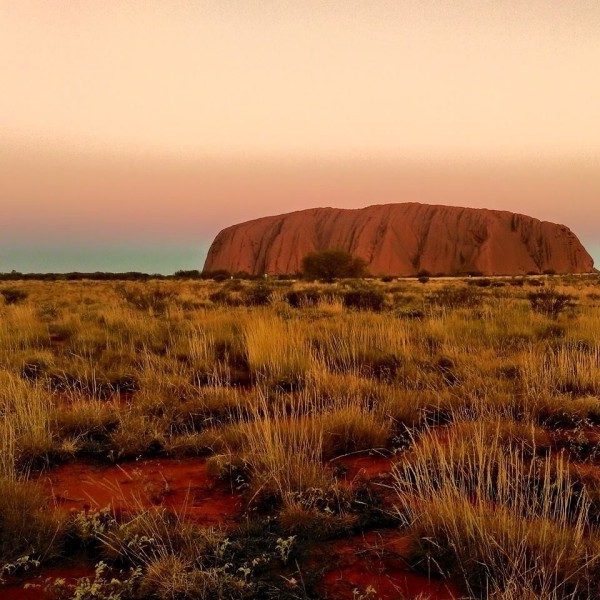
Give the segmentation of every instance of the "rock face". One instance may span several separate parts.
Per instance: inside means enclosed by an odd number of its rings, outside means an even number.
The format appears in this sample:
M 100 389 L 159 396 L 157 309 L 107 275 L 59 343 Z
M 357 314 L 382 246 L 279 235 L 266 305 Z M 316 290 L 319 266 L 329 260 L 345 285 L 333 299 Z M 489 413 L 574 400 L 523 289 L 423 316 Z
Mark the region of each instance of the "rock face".
M 362 209 L 318 208 L 262 218 L 226 228 L 218 234 L 209 251 L 204 268 L 208 272 L 219 269 L 255 274 L 292 274 L 300 271 L 303 257 L 310 252 L 333 248 L 342 249 L 366 260 L 370 274 L 409 276 L 425 271 L 434 274 L 456 275 L 476 272 L 488 275 L 514 275 L 553 270 L 559 273 L 579 273 L 592 271 L 594 262 L 576 236 L 565 226 L 510 212 L 413 203 L 373 205 Z

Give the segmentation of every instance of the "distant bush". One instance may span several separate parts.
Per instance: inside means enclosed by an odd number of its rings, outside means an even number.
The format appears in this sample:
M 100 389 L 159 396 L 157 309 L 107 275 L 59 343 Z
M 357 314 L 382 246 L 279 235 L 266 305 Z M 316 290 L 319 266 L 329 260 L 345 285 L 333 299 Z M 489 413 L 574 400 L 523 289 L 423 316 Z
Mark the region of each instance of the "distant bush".
M 225 289 L 221 289 L 214 292 L 209 295 L 209 299 L 212 303 L 216 304 L 220 304 L 230 306 L 240 306 L 242 303 L 242 301 L 238 294 L 234 295 L 230 290 Z
M 167 279 L 168 276 L 157 274 L 150 274 L 138 272 L 80 272 L 58 273 L 22 273 L 14 271 L 9 273 L 0 273 L 0 281 L 78 281 L 82 280 L 101 281 L 147 281 L 151 279 Z
M 173 276 L 173 278 L 178 279 L 203 279 L 203 274 L 198 270 L 181 270 L 176 272 Z
M 2 295 L 4 299 L 5 304 L 10 305 L 18 304 L 22 302 L 27 299 L 28 293 L 22 290 L 15 288 L 5 288 L 0 291 L 0 295 Z
M 305 277 L 311 279 L 318 279 L 326 281 L 332 281 L 336 279 L 347 278 L 358 278 L 366 276 L 366 264 L 364 260 L 342 250 L 331 249 L 318 252 L 311 253 L 305 256 L 302 262 L 302 272 Z
M 211 279 L 215 281 L 224 281 L 231 278 L 231 274 L 228 270 L 220 269 L 222 270 L 208 271 L 202 271 L 202 279 Z
M 472 286 L 481 287 L 490 287 L 492 284 L 492 280 L 491 280 L 487 278 L 475 278 L 477 279 L 472 279 L 468 281 L 468 284 Z
M 173 290 L 164 289 L 156 287 L 152 289 L 147 289 L 144 287 L 127 287 L 121 286 L 118 290 L 121 295 L 126 301 L 130 305 L 135 308 L 142 311 L 151 311 L 156 314 L 163 314 L 176 297 L 177 293 Z
M 429 276 L 423 275 L 422 275 L 418 277 L 418 281 L 423 284 L 425 284 L 429 282 L 430 280 Z
M 265 306 L 270 304 L 271 298 L 274 291 L 272 287 L 263 283 L 259 283 L 243 290 L 242 295 L 242 302 L 247 306 Z
M 575 300 L 573 296 L 561 293 L 555 290 L 549 289 L 538 292 L 531 292 L 528 296 L 531 306 L 534 311 L 542 314 L 553 319 L 557 319 L 563 311 L 575 307 Z
M 346 292 L 343 297 L 343 305 L 348 308 L 353 308 L 361 310 L 381 311 L 385 302 L 385 294 L 379 290 L 371 289 L 359 289 Z
M 530 286 L 535 287 L 544 287 L 545 284 L 543 280 L 537 279 L 529 279 L 527 282 Z
M 478 306 L 482 300 L 479 292 L 470 287 L 446 286 L 431 293 L 428 297 L 428 302 L 434 305 L 452 309 L 461 308 L 472 308 Z

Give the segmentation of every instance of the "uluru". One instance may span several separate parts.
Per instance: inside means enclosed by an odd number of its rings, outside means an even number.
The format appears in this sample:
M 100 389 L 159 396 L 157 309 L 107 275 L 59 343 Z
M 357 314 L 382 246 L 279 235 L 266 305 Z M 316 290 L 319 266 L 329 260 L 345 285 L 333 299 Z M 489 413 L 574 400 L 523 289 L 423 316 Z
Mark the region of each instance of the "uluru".
M 518 275 L 549 272 L 564 273 L 584 273 L 593 271 L 593 260 L 574 233 L 566 226 L 506 211 L 413 203 L 372 205 L 361 209 L 315 208 L 262 218 L 231 226 L 221 231 L 211 245 L 204 267 L 205 271 L 227 270 L 232 273 L 245 272 L 255 275 L 299 273 L 304 257 L 311 252 L 334 248 L 346 251 L 365 260 L 371 275 L 413 276 L 425 272 L 435 275 L 457 275 L 475 273 L 486 275 Z

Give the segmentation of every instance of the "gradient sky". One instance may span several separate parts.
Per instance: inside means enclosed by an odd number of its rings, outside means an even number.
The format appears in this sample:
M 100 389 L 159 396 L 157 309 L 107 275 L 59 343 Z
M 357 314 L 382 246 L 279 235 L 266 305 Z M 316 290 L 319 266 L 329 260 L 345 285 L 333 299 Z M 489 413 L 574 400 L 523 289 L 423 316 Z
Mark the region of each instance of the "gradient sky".
M 0 0 L 0 271 L 128 270 L 162 272 L 201 267 L 208 244 L 220 228 L 246 219 L 313 206 L 363 206 L 374 203 L 416 201 L 513 210 L 571 226 L 600 263 L 600 1 L 557 0 L 283 1 L 205 1 Z

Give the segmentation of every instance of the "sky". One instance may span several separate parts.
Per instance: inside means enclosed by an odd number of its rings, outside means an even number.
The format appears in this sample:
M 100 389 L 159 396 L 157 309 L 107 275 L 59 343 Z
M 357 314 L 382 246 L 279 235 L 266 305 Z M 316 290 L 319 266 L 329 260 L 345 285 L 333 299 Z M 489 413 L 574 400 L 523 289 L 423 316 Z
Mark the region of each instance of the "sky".
M 538 0 L 252 1 L 0 0 L 0 271 L 138 270 L 164 273 L 201 267 L 212 238 L 222 227 L 256 217 L 316 206 L 360 207 L 378 203 L 413 201 L 510 210 L 569 225 L 600 264 L 600 3 L 595 0 Z

